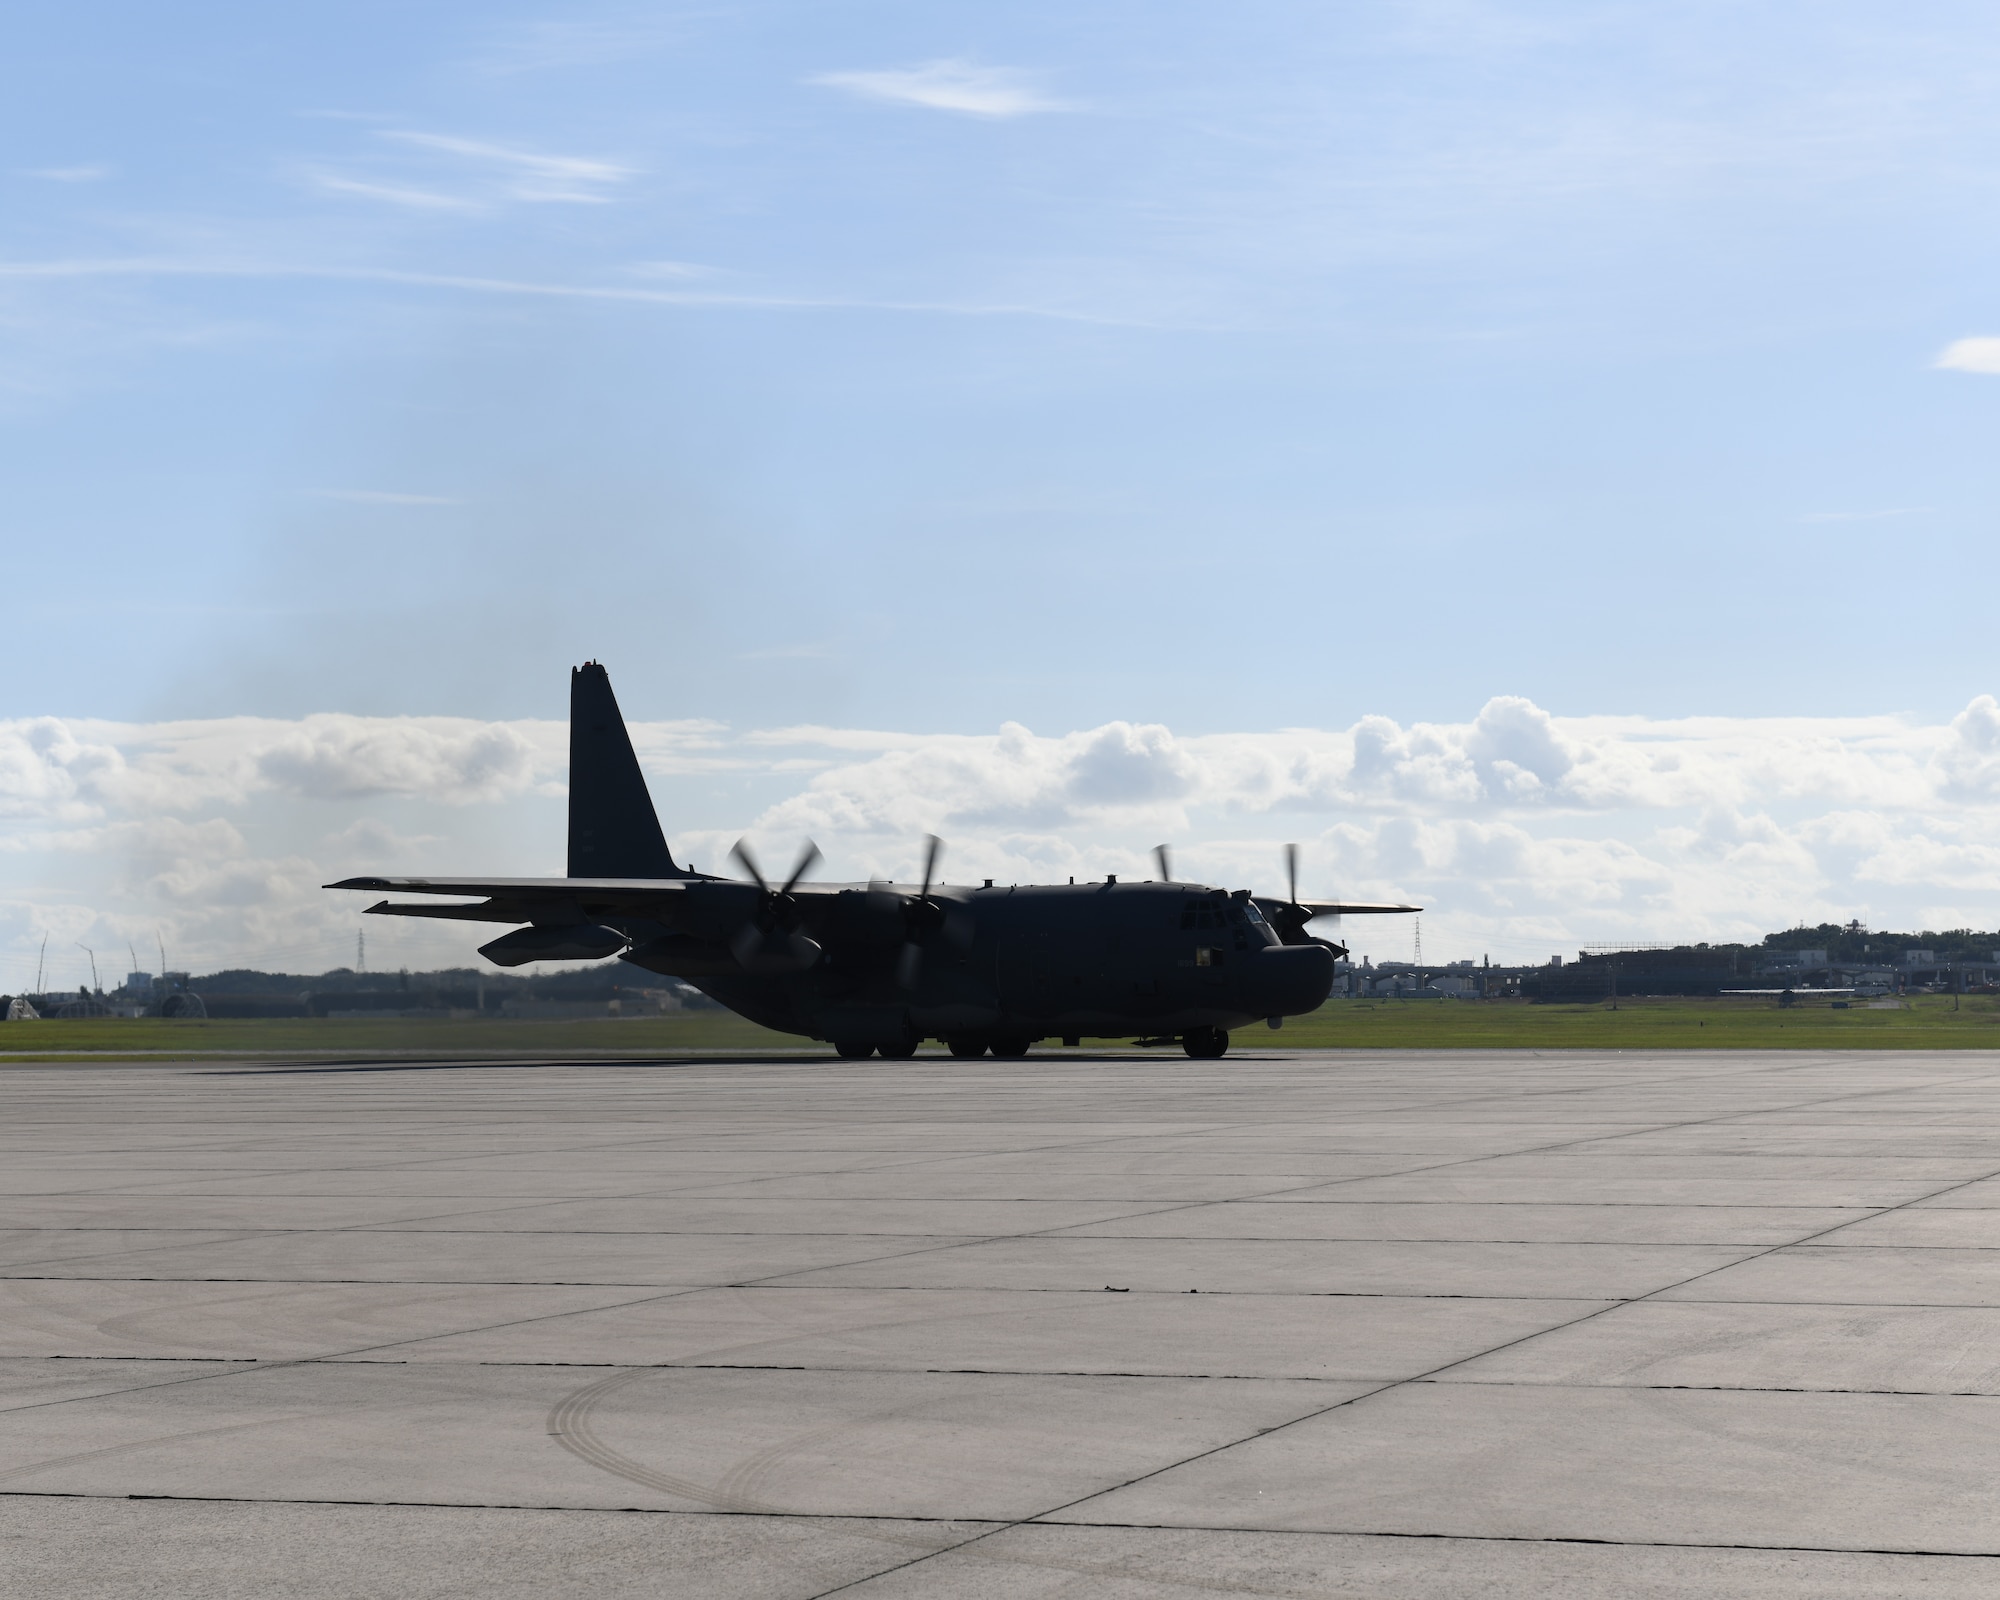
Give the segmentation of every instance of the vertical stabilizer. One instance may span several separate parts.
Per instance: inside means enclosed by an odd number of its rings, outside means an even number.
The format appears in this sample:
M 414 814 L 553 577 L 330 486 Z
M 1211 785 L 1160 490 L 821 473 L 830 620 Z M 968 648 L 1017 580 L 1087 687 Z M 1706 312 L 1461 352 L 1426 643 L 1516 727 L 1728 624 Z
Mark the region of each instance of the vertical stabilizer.
M 568 876 L 575 878 L 680 878 L 688 875 L 673 862 L 604 667 L 593 661 L 573 670 L 570 730 Z

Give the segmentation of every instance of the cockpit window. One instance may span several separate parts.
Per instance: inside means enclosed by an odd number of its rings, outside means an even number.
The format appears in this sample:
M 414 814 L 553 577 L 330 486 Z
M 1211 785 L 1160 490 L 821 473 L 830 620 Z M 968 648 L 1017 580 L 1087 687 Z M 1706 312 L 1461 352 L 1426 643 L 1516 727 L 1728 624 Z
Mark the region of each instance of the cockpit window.
M 1266 924 L 1266 920 L 1254 900 L 1246 900 L 1244 904 L 1245 913 L 1250 923 L 1261 926 Z

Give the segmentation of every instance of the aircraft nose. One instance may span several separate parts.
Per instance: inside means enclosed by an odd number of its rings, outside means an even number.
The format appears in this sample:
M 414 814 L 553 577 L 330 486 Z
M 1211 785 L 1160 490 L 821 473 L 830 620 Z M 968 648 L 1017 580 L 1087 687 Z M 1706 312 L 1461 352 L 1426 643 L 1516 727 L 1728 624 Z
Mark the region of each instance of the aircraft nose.
M 1312 1011 L 1325 1001 L 1331 990 L 1335 967 L 1333 954 L 1320 944 L 1264 947 L 1250 964 L 1249 989 L 1253 1009 L 1267 1016 L 1292 1015 Z

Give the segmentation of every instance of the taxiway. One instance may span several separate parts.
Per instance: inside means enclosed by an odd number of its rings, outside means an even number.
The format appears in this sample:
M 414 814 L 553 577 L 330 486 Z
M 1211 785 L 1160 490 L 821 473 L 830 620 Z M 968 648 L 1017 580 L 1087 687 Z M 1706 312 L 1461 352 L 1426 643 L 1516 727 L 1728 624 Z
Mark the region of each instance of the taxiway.
M 1445 1596 L 1988 1595 L 2000 1589 L 2000 1060 L 1989 1054 L 1244 1054 L 1217 1061 L 1047 1051 L 1021 1062 L 710 1059 L 653 1064 L 24 1066 L 0 1071 L 0 1558 L 14 1591 L 95 1600 L 144 1595 L 866 1597 Z

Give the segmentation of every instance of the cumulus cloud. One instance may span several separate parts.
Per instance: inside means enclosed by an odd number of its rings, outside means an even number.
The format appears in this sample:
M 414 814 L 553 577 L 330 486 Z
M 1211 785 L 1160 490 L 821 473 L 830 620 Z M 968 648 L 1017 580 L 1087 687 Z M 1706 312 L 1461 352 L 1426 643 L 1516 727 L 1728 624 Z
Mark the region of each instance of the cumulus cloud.
M 867 98 L 987 118 L 1001 119 L 1062 109 L 1061 105 L 1030 87 L 1016 71 L 982 66 L 961 59 L 940 59 L 907 68 L 833 72 L 815 76 L 810 82 L 836 88 Z
M 535 749 L 518 731 L 503 724 L 443 728 L 413 719 L 373 719 L 328 715 L 309 718 L 265 745 L 255 756 L 256 771 L 264 782 L 302 796 L 324 799 L 347 799 L 384 794 L 417 795 L 455 805 L 499 799 L 527 788 L 535 780 Z
M 1989 375 L 2000 374 L 2000 337 L 1985 336 L 1961 338 L 1948 345 L 1934 361 L 1937 368 Z
M 1957 797 L 2000 801 L 2000 704 L 1992 695 L 1980 695 L 1951 723 L 1948 738 L 1934 760 L 1945 792 Z
M 1151 874 L 1150 846 L 1167 839 L 1184 876 L 1271 891 L 1282 883 L 1281 842 L 1303 844 L 1307 893 L 1423 903 L 1427 952 L 1537 959 L 1587 941 L 1752 937 L 1795 921 L 1860 918 L 1878 926 L 1993 925 L 2000 906 L 2000 700 L 1982 694 L 1946 724 L 1891 718 L 1563 718 L 1522 697 L 1498 695 L 1465 721 L 1410 723 L 1370 715 L 1345 728 L 1183 735 L 1159 724 L 1123 722 L 1045 735 L 1013 722 L 986 733 L 927 734 L 819 727 L 736 730 L 708 721 L 635 724 L 631 732 L 680 856 L 714 868 L 746 830 L 771 861 L 789 861 L 806 835 L 828 851 L 827 876 L 914 878 L 927 831 L 945 835 L 954 882 Z M 244 718 L 138 725 L 41 718 L 0 723 L 0 961 L 16 984 L 42 933 L 109 946 L 162 929 L 186 962 L 351 960 L 358 906 L 317 886 L 353 872 L 439 868 L 507 874 L 559 870 L 566 727 L 552 722 L 326 715 L 289 720 Z M 370 948 L 401 938 L 410 964 L 471 959 L 460 929 L 369 927 Z M 1353 921 L 1346 937 L 1378 955 L 1406 953 L 1409 926 Z

